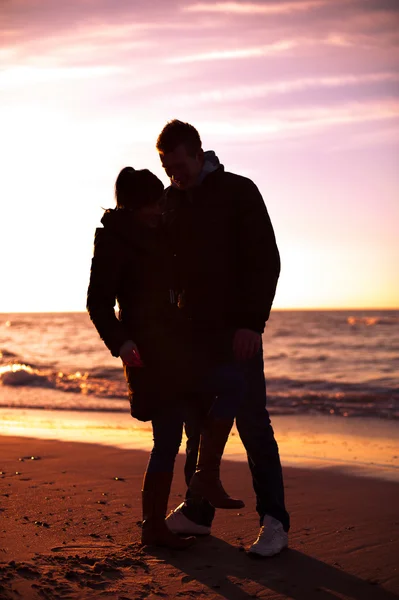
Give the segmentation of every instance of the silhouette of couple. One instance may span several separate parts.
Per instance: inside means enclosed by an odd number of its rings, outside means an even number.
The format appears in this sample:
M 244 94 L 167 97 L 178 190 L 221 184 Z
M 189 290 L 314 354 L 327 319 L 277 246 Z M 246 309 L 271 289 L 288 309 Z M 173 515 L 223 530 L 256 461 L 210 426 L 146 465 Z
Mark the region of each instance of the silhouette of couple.
M 184 549 L 193 544 L 196 535 L 210 534 L 215 508 L 236 509 L 244 506 L 243 501 L 229 497 L 220 480 L 220 463 L 234 420 L 248 456 L 260 521 L 260 533 L 248 552 L 272 557 L 288 544 L 289 516 L 285 508 L 283 479 L 278 449 L 266 407 L 266 390 L 263 369 L 262 334 L 272 306 L 280 270 L 280 260 L 273 230 L 262 196 L 252 180 L 225 171 L 213 151 L 204 152 L 198 131 L 190 124 L 174 120 L 164 126 L 155 146 L 171 185 L 165 190 L 161 181 L 149 171 L 126 167 L 118 175 L 115 186 L 116 208 L 105 211 L 102 220 L 103 227 L 96 230 L 86 308 L 100 336 L 113 355 L 122 359 L 128 388 L 132 417 L 152 423 L 154 441 L 143 483 L 142 494 L 143 522 L 141 543 Z M 184 426 L 187 435 L 186 482 L 188 486 L 185 501 L 165 519 L 175 460 L 181 443 Z M 117 301 L 119 309 L 117 318 L 114 308 Z

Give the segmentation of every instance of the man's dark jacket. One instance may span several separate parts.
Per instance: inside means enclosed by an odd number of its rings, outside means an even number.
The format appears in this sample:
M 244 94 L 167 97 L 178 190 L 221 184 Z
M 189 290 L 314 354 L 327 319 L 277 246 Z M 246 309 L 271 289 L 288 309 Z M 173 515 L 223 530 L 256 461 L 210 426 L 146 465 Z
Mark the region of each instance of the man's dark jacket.
M 173 187 L 168 188 L 165 195 L 165 228 L 174 282 L 177 291 L 184 291 L 184 305 L 181 310 L 182 315 L 192 320 L 194 329 L 211 332 L 230 329 L 247 328 L 262 334 L 270 312 L 280 271 L 280 260 L 272 225 L 262 197 L 257 187 L 250 179 L 226 172 L 221 165 L 217 170 L 207 175 L 201 184 L 186 191 Z

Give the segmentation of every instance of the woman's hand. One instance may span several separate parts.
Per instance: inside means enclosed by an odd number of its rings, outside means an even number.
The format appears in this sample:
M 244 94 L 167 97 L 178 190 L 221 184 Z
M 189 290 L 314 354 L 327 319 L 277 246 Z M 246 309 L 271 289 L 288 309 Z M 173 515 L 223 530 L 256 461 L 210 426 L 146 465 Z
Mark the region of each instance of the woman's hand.
M 138 349 L 136 345 L 132 340 L 128 340 L 122 345 L 120 349 L 119 354 L 123 362 L 126 366 L 133 367 L 144 367 L 144 364 L 141 359 Z

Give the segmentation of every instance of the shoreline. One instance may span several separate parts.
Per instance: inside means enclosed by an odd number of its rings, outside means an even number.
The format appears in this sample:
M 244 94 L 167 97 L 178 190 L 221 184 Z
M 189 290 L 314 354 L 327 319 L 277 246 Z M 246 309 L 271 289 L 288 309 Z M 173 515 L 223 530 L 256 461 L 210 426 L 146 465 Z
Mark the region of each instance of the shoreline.
M 240 512 L 217 510 L 211 535 L 200 539 L 186 552 L 140 547 L 141 483 L 148 456 L 147 452 L 92 443 L 70 442 L 0 435 L 1 475 L 0 511 L 2 522 L 0 533 L 0 596 L 6 600 L 19 596 L 31 600 L 73 598 L 83 600 L 104 597 L 117 600 L 176 598 L 207 600 L 266 598 L 270 600 L 394 600 L 399 595 L 399 575 L 396 557 L 399 553 L 399 483 L 357 477 L 337 471 L 333 466 L 315 469 L 284 467 L 287 507 L 291 514 L 290 548 L 272 559 L 254 560 L 244 553 L 256 537 L 259 525 L 249 468 L 244 462 L 222 461 L 222 480 L 231 494 L 244 499 L 246 506 Z M 170 510 L 181 502 L 185 491 L 183 472 L 184 457 L 178 455 L 169 505 Z
M 308 468 L 323 468 L 331 466 L 344 472 L 358 475 L 399 481 L 399 444 L 397 440 L 397 422 L 378 419 L 353 417 L 349 418 L 317 415 L 272 415 L 272 423 L 280 450 L 280 454 L 283 466 L 292 466 Z M 132 418 L 129 413 L 65 410 L 28 409 L 21 407 L 0 408 L 0 436 L 16 436 L 41 439 L 93 443 L 124 449 L 138 449 L 149 452 L 152 445 L 151 425 Z M 246 455 L 235 426 L 230 436 L 225 453 L 227 459 L 246 463 Z M 184 438 L 179 452 L 184 454 L 185 440 Z

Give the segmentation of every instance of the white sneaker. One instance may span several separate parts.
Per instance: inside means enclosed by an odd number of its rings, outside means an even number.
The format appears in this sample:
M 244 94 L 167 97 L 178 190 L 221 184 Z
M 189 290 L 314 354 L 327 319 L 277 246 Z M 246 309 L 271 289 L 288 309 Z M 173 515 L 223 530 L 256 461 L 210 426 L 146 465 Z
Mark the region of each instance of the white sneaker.
M 265 557 L 270 557 L 279 553 L 288 546 L 288 535 L 284 530 L 281 522 L 274 518 L 267 515 L 265 517 L 257 539 L 251 547 L 249 548 L 248 553 L 255 554 Z
M 169 514 L 165 521 L 167 525 L 172 532 L 177 534 L 194 535 L 209 535 L 211 532 L 211 527 L 197 524 L 185 516 L 182 511 L 182 507 L 185 505 L 182 503 Z

